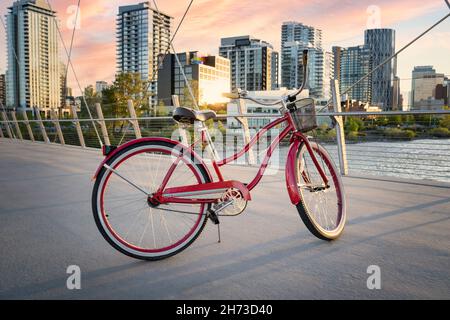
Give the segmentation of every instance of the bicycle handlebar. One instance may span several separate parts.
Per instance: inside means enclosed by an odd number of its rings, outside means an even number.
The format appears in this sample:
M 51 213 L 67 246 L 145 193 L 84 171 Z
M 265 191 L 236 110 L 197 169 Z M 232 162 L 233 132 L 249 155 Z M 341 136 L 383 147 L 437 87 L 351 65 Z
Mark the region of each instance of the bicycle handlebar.
M 286 99 L 287 102 L 295 102 L 296 98 L 304 89 L 306 85 L 308 76 L 308 50 L 304 50 L 302 58 L 303 68 L 303 79 L 301 87 L 293 94 L 287 96 Z M 247 96 L 247 91 L 241 91 L 239 88 L 238 91 L 233 93 L 224 93 L 223 96 L 230 99 L 244 99 L 252 101 L 258 104 L 267 106 L 271 106 L 279 104 L 283 102 L 284 98 L 270 103 L 266 103 L 252 98 Z

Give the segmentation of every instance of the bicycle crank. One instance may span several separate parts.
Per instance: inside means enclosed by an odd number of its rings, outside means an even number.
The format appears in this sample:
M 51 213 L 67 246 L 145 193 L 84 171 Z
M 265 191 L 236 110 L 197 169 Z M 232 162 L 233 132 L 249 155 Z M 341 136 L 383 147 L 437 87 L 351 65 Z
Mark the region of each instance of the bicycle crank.
M 235 216 L 241 214 L 245 209 L 247 205 L 247 200 L 245 200 L 240 190 L 234 188 L 230 188 L 224 193 L 218 203 L 213 206 L 213 210 L 217 213 L 220 212 L 220 216 Z

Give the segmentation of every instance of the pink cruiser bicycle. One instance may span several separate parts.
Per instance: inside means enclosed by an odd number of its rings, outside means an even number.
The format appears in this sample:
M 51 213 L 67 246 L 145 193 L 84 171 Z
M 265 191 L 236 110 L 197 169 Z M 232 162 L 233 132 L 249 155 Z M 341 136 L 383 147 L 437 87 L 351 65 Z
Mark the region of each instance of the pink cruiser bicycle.
M 211 160 L 217 178 L 215 182 L 204 160 L 194 151 L 195 146 L 202 143 L 211 147 L 212 143 L 205 125 L 200 126 L 200 138 L 189 146 L 170 139 L 153 137 L 134 140 L 117 148 L 108 146 L 103 148 L 105 158 L 95 173 L 95 183 L 92 196 L 92 207 L 96 225 L 105 239 L 117 250 L 131 257 L 147 260 L 159 260 L 175 255 L 188 247 L 200 235 L 208 219 L 218 225 L 220 216 L 234 216 L 243 212 L 251 198 L 250 192 L 257 186 L 263 176 L 275 149 L 284 138 L 290 137 L 290 145 L 285 168 L 286 187 L 292 204 L 296 207 L 302 220 L 311 233 L 321 239 L 330 241 L 338 238 L 343 231 L 346 219 L 345 195 L 341 178 L 328 152 L 318 143 L 309 141 L 305 133 L 317 127 L 314 100 L 309 98 L 297 100 L 298 96 L 305 86 L 308 68 L 304 68 L 302 87 L 294 94 L 283 97 L 280 101 L 269 104 L 247 97 L 246 92 L 239 92 L 229 98 L 249 99 L 262 105 L 281 104 L 280 112 L 282 116 L 261 129 L 241 151 L 223 160 Z M 248 183 L 224 179 L 219 168 L 243 156 L 268 130 L 283 124 L 283 130 L 272 142 L 254 179 Z M 202 123 L 217 116 L 211 111 L 198 111 L 180 107 L 174 110 L 173 118 L 181 124 L 190 125 L 197 121 Z M 303 52 L 303 65 L 307 66 L 307 52 Z

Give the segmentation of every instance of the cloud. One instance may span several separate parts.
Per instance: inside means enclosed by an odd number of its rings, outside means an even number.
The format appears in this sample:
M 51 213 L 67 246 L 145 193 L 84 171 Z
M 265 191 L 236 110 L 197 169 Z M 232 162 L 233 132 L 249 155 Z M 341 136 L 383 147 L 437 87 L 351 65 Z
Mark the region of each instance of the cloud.
M 447 10 L 442 0 L 430 0 L 425 2 L 421 0 L 344 0 L 340 1 L 318 0 L 268 0 L 264 1 L 246 0 L 195 0 L 175 41 L 177 51 L 196 50 L 216 55 L 221 37 L 250 34 L 270 42 L 279 50 L 280 44 L 281 22 L 292 20 L 315 26 L 323 30 L 325 44 L 355 45 L 363 42 L 363 33 L 369 18 L 367 8 L 372 5 L 379 6 L 381 15 L 381 26 L 386 27 L 414 19 L 422 30 L 429 26 L 421 21 L 421 17 L 440 9 Z M 81 28 L 76 31 L 73 46 L 73 62 L 82 85 L 94 84 L 96 80 L 112 80 L 116 70 L 115 43 L 115 20 L 119 5 L 137 4 L 140 0 L 91 0 L 81 2 Z M 58 13 L 64 41 L 69 46 L 73 30 L 67 28 L 67 22 L 73 14 L 67 11 L 68 7 L 76 4 L 77 0 L 50 0 L 50 3 Z M 160 10 L 174 17 L 174 29 L 180 20 L 190 0 L 157 0 Z M 442 45 L 442 50 L 448 50 L 448 41 L 441 40 L 434 43 Z M 0 11 L 2 15 L 6 12 L 6 1 L 1 0 Z M 73 74 L 69 78 L 69 85 L 76 89 Z

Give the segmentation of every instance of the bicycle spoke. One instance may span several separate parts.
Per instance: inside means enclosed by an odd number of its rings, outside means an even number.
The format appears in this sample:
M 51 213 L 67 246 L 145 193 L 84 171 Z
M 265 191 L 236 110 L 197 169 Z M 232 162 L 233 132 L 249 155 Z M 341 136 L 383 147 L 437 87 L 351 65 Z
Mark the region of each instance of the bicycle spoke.
M 168 248 L 172 248 L 179 243 L 187 240 L 186 236 L 197 230 L 198 224 L 205 221 L 204 206 L 199 204 L 180 204 L 172 203 L 153 206 L 147 201 L 162 184 L 164 178 L 175 160 L 172 152 L 162 149 L 154 148 L 150 150 L 141 149 L 133 153 L 128 152 L 124 160 L 116 159 L 114 164 L 105 167 L 108 171 L 109 178 L 103 192 L 104 211 L 109 215 L 105 221 L 118 237 L 122 243 L 148 252 L 163 252 Z M 168 183 L 178 186 L 191 185 L 201 182 L 200 178 L 202 174 L 186 155 L 177 164 L 169 179 Z

